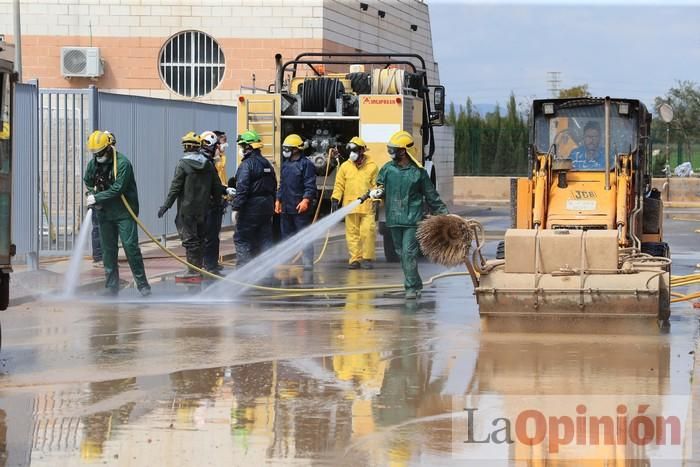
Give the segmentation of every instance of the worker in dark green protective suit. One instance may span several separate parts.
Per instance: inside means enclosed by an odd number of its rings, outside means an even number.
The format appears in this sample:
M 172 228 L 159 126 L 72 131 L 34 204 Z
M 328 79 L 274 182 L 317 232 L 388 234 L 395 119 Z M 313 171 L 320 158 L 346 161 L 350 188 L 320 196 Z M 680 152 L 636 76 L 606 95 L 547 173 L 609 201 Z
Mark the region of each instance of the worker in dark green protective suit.
M 87 148 L 96 156 L 89 161 L 83 178 L 88 191 L 87 202 L 88 208 L 99 209 L 100 238 L 103 251 L 103 261 L 106 279 L 105 285 L 108 295 L 116 295 L 119 290 L 118 249 L 118 239 L 120 239 L 139 292 L 144 296 L 150 295 L 151 289 L 146 277 L 142 255 L 138 243 L 138 230 L 136 222 L 129 213 L 122 199 L 124 197 L 137 216 L 139 211 L 137 188 L 131 163 L 123 154 L 117 152 L 114 146 L 114 140 L 110 133 L 97 130 L 89 136 Z
M 213 199 L 220 199 L 224 191 L 214 165 L 207 157 L 199 152 L 201 145 L 202 138 L 193 132 L 189 132 L 182 139 L 184 154 L 177 165 L 167 198 L 158 211 L 158 218 L 162 218 L 166 211 L 177 201 L 177 214 L 175 220 L 175 224 L 186 252 L 187 262 L 196 268 L 201 269 L 203 265 L 207 212 Z M 200 273 L 195 269 L 190 267 L 186 276 L 194 278 L 200 277 Z M 235 193 L 235 189 L 229 188 L 231 192 Z
M 412 155 L 414 143 L 412 136 L 407 131 L 399 131 L 392 135 L 387 147 L 391 160 L 381 168 L 377 177 L 377 187 L 369 192 L 372 199 L 385 199 L 386 225 L 390 232 L 396 253 L 400 257 L 405 279 L 405 299 L 415 299 L 420 296 L 423 284 L 418 271 L 417 260 L 419 253 L 419 246 L 416 236 L 417 226 L 423 217 L 423 205 L 425 200 L 432 214 L 447 214 L 448 210 L 445 204 L 440 198 L 427 173 Z

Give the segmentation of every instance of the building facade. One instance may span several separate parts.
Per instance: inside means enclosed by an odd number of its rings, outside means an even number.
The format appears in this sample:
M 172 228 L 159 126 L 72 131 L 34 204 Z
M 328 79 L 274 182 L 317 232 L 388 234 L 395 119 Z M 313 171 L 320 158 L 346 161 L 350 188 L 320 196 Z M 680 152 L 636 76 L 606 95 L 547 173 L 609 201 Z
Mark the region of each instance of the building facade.
M 425 58 L 429 82 L 439 83 L 438 65 L 434 61 L 428 4 L 419 0 L 172 0 L 168 2 L 161 0 L 21 0 L 23 80 L 37 79 L 42 87 L 61 88 L 84 88 L 91 84 L 104 91 L 171 99 L 194 99 L 204 102 L 234 105 L 241 87 L 265 88 L 274 81 L 275 66 L 274 55 L 280 53 L 286 61 L 303 52 L 337 52 L 416 53 Z M 62 69 L 72 64 L 61 50 L 66 47 L 98 47 L 102 68 L 102 75 L 93 77 L 65 77 Z M 0 32 L 12 43 L 12 0 L 0 0 Z

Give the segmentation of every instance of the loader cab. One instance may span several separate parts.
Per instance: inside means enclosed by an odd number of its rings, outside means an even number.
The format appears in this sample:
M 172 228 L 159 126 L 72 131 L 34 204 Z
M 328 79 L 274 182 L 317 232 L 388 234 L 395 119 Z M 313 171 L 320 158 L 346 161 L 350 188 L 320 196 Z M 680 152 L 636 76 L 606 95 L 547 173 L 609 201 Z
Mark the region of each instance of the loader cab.
M 606 135 L 605 103 L 603 99 L 579 99 L 577 100 L 561 100 L 535 101 L 532 111 L 534 116 L 533 141 L 537 153 L 544 154 L 550 152 L 555 159 L 571 159 L 572 171 L 606 171 L 605 157 Z M 639 101 L 618 100 L 610 103 L 608 170 L 615 170 L 617 154 L 632 154 L 637 151 L 640 143 L 639 122 Z
M 524 228 L 538 227 L 547 229 L 620 230 L 620 245 L 630 245 L 638 234 L 639 212 L 634 206 L 641 204 L 640 198 L 649 189 L 646 175 L 650 169 L 647 159 L 650 121 L 650 117 L 644 105 L 639 100 L 602 98 L 561 99 L 539 100 L 533 101 L 530 157 L 531 171 L 529 178 L 532 189 L 539 184 L 540 192 L 533 193 L 532 216 L 522 216 L 518 225 Z M 523 222 L 523 218 L 529 218 L 530 222 Z

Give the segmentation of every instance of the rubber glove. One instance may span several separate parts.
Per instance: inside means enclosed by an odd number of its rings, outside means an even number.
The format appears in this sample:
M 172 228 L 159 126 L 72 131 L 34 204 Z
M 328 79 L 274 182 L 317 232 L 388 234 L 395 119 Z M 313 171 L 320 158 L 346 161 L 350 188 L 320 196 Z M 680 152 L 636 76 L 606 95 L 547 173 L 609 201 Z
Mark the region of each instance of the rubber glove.
M 296 206 L 296 209 L 299 214 L 303 214 L 304 213 L 308 210 L 310 202 L 309 199 L 305 198 Z
M 276 200 L 275 202 L 274 209 L 274 213 L 277 214 L 281 214 L 282 212 L 282 204 L 280 200 Z
M 96 204 L 96 200 L 94 195 L 93 194 L 89 194 L 87 197 L 87 207 L 91 207 L 95 205 Z
M 370 198 L 375 199 L 380 199 L 383 197 L 384 193 L 384 192 L 383 188 L 376 188 L 370 191 Z
M 168 209 L 169 208 L 165 206 L 161 206 L 159 209 L 157 214 L 158 218 L 162 218 L 165 213 Z
M 339 200 L 335 199 L 331 199 L 331 213 L 337 211 L 339 208 Z
M 226 187 L 226 192 L 227 196 L 232 197 L 234 197 L 236 194 L 236 189 L 231 187 L 227 188 Z

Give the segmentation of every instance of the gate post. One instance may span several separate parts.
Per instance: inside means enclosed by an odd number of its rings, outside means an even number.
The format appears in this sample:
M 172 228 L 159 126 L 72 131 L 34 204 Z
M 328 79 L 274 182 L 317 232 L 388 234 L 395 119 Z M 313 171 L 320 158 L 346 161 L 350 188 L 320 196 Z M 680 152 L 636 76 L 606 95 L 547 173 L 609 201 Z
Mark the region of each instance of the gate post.
M 40 228 L 39 216 L 41 216 L 41 208 L 40 206 L 42 193 L 40 167 L 41 143 L 41 139 L 39 135 L 41 114 L 41 106 L 39 90 L 39 84 L 37 79 L 27 80 L 27 84 L 34 86 L 33 95 L 33 111 L 34 113 L 31 124 L 31 132 L 30 136 L 34 146 L 32 150 L 30 168 L 31 172 L 30 183 L 32 187 L 31 193 L 35 194 L 34 202 L 30 203 L 31 209 L 30 214 L 31 238 L 31 243 L 30 250 L 26 255 L 26 263 L 32 272 L 38 270 L 40 259 L 39 255 L 41 238 L 42 234 Z
M 98 95 L 98 91 L 95 85 L 89 85 L 90 97 L 90 113 L 91 111 L 90 121 L 91 125 L 90 132 L 97 130 L 99 127 L 99 116 Z

